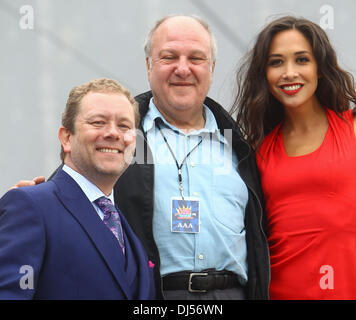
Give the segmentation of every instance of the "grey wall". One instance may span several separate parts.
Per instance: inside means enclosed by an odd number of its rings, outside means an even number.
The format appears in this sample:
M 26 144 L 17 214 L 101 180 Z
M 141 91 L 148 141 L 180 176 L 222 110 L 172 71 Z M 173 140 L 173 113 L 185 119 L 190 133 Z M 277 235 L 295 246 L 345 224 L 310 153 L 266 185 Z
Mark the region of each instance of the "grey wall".
M 37 175 L 49 176 L 59 163 L 59 151 L 60 147 L 57 136 L 61 115 L 70 89 L 74 86 L 98 77 L 110 77 L 116 79 L 130 89 L 133 95 L 148 90 L 142 45 L 147 32 L 157 19 L 167 14 L 174 13 L 197 14 L 209 22 L 216 35 L 219 49 L 214 81 L 209 95 L 220 102 L 228 109 L 232 103 L 234 91 L 234 71 L 238 61 L 251 44 L 258 31 L 277 14 L 290 14 L 301 15 L 319 24 L 325 15 L 319 12 L 324 4 L 330 5 L 334 13 L 334 22 L 333 29 L 326 29 L 338 53 L 341 65 L 356 75 L 356 43 L 355 39 L 356 21 L 356 2 L 351 0 L 326 1 L 314 0 L 252 0 L 248 1 L 232 0 L 182 0 L 178 1 L 150 0 L 36 0 L 0 0 L 0 120 L 0 196 L 11 186 L 21 179 L 29 179 Z M 22 20 L 26 13 L 20 13 L 20 8 L 25 5 L 33 7 L 34 17 L 33 29 L 23 29 L 30 21 Z

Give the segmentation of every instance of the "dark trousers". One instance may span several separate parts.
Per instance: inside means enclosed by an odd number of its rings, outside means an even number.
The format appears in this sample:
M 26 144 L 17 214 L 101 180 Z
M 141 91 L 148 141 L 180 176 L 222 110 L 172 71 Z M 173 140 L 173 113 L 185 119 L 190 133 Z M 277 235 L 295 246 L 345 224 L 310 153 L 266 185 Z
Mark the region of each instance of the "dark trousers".
M 246 300 L 246 296 L 244 288 L 240 287 L 235 287 L 233 288 L 229 288 L 222 290 L 217 289 L 215 290 L 209 290 L 208 292 L 202 293 L 190 292 L 187 290 L 164 290 L 164 299 L 167 300 Z

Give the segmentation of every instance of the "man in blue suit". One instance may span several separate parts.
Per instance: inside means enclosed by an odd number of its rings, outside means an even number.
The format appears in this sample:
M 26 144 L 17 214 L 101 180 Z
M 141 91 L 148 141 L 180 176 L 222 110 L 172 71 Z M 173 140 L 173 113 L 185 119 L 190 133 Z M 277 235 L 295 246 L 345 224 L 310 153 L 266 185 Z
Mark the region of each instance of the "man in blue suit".
M 0 299 L 155 299 L 155 293 L 153 277 L 153 264 L 148 260 L 145 250 L 114 202 L 112 189 L 116 181 L 126 169 L 131 161 L 135 144 L 134 130 L 139 121 L 137 104 L 127 91 L 114 80 L 98 79 L 72 89 L 68 99 L 59 134 L 62 148 L 61 155 L 64 165 L 50 181 L 39 185 L 10 190 L 0 201 Z

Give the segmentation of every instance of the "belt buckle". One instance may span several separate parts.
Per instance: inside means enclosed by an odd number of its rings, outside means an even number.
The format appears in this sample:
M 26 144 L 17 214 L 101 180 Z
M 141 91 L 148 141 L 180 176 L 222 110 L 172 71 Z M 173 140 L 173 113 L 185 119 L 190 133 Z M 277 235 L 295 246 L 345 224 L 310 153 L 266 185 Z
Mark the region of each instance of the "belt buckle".
M 196 290 L 191 288 L 192 282 L 193 275 L 194 276 L 206 276 L 209 274 L 207 273 L 190 273 L 189 278 L 188 291 L 191 292 L 198 292 L 203 293 L 208 291 L 206 290 Z

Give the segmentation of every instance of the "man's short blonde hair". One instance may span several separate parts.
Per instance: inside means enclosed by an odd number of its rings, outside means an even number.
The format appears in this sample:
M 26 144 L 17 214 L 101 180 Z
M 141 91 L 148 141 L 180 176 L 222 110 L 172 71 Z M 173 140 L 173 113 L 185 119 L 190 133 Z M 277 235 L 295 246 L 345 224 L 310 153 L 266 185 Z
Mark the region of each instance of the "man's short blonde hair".
M 71 133 L 75 134 L 75 121 L 80 109 L 80 105 L 82 100 L 89 92 L 106 93 L 115 93 L 122 94 L 127 97 L 127 98 L 133 107 L 135 118 L 135 125 L 137 129 L 140 121 L 140 117 L 138 104 L 135 100 L 131 95 L 128 89 L 125 88 L 115 80 L 112 79 L 102 78 L 99 79 L 95 79 L 81 85 L 75 87 L 70 91 L 65 110 L 62 115 L 62 125 Z M 62 147 L 61 152 L 61 156 L 62 162 L 64 159 L 64 152 Z

